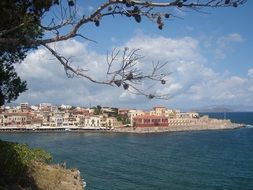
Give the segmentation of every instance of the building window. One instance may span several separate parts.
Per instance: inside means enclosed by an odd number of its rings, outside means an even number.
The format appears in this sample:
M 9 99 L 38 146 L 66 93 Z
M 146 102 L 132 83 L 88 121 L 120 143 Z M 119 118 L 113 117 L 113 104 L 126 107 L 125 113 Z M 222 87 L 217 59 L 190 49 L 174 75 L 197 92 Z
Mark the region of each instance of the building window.
M 144 123 L 150 123 L 150 119 L 144 119 Z

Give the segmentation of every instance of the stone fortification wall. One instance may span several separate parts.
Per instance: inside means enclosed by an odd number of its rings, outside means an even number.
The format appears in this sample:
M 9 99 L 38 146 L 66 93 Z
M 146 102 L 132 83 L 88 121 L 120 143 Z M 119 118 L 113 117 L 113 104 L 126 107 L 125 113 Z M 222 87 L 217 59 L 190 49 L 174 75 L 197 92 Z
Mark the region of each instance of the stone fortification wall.
M 144 127 L 130 128 L 132 127 L 126 128 L 118 128 L 114 130 L 117 132 L 123 132 L 142 133 L 162 132 L 185 131 L 204 130 L 213 130 L 230 129 L 239 128 L 244 126 L 239 124 L 234 124 L 229 120 L 208 119 L 200 119 L 195 122 L 189 123 L 191 124 L 182 125 L 176 124 L 178 125 L 171 125 L 167 127 Z

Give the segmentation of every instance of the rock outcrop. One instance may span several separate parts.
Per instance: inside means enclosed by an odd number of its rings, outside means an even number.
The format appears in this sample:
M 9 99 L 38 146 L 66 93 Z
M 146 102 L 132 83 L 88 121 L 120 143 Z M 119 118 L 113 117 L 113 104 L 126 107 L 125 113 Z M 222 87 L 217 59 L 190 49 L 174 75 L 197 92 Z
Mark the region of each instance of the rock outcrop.
M 33 185 L 35 186 L 37 190 L 82 190 L 83 188 L 83 183 L 81 179 L 79 170 L 75 169 L 66 169 L 61 166 L 57 165 L 49 165 L 42 163 L 38 162 L 34 162 L 29 166 L 28 173 L 28 177 L 33 181 Z
M 65 190 L 82 190 L 84 182 L 83 183 L 81 179 L 80 172 L 76 169 L 66 169 L 64 165 L 58 165 L 50 164 L 52 160 L 52 156 L 48 153 L 43 150 L 35 148 L 30 148 L 28 145 L 4 141 L 0 141 L 0 190 Z

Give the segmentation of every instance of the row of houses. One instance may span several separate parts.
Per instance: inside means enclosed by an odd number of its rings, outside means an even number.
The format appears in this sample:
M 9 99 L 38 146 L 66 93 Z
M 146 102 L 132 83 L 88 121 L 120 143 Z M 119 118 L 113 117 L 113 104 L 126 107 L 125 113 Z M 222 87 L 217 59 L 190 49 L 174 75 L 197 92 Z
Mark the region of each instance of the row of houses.
M 155 106 L 151 111 L 145 112 L 141 110 L 130 111 L 129 115 L 131 119 L 131 126 L 136 127 L 158 127 L 156 126 L 163 127 L 175 126 L 184 125 L 190 125 L 199 121 L 199 114 L 195 112 L 180 112 L 180 110 L 174 109 L 169 109 L 163 106 Z
M 22 103 L 17 107 L 6 107 L 0 111 L 0 127 L 17 126 L 25 126 L 48 127 L 81 127 L 89 129 L 108 129 L 125 126 L 140 127 L 165 126 L 186 125 L 190 125 L 197 122 L 199 118 L 199 114 L 195 112 L 189 112 L 185 113 L 175 109 L 169 109 L 163 106 L 157 106 L 149 111 L 134 109 L 122 109 L 98 106 L 94 108 L 86 108 L 66 106 L 65 105 L 57 106 L 47 103 L 43 103 L 37 106 L 31 106 L 27 103 Z
M 93 110 L 89 108 L 63 108 L 59 107 L 49 104 L 42 104 L 38 106 L 30 106 L 26 103 L 22 103 L 19 107 L 4 108 L 0 113 L 0 127 L 6 127 L 10 126 L 21 127 L 31 126 L 36 127 L 80 127 L 93 129 L 108 128 L 112 128 L 123 125 L 118 121 L 115 117 L 111 117 L 106 114 L 94 115 Z

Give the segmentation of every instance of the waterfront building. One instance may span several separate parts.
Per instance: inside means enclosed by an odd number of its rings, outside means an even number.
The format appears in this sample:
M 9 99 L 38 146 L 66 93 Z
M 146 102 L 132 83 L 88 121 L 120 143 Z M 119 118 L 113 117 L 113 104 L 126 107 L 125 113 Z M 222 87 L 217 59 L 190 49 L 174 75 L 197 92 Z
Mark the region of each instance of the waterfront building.
M 17 112 L 13 113 L 4 113 L 0 114 L 0 126 L 23 126 L 31 124 L 31 115 L 28 113 Z
M 83 127 L 87 128 L 96 129 L 100 129 L 101 125 L 101 116 L 85 116 L 84 121 L 84 125 Z
M 79 126 L 79 117 L 78 119 L 75 115 L 74 116 L 72 112 L 68 112 L 66 113 L 65 111 L 64 115 L 63 126 L 66 126 L 75 127 Z
M 10 108 L 5 110 L 5 113 L 16 113 L 20 111 L 20 110 L 15 107 L 10 107 Z
M 34 117 L 36 118 L 32 118 L 31 121 L 31 125 L 37 127 L 41 127 L 43 123 L 43 120 L 44 119 L 40 118 Z
M 176 118 L 176 114 L 181 112 L 179 111 L 181 110 L 169 109 L 163 106 L 156 106 L 152 108 L 154 109 L 150 111 L 150 115 L 165 116 L 169 118 Z
M 118 115 L 129 115 L 127 114 L 131 111 L 128 109 L 118 109 Z
M 115 111 L 108 107 L 102 107 L 101 110 L 102 113 L 114 113 Z
M 196 124 L 195 120 L 194 120 L 190 118 L 176 118 L 172 119 L 168 119 L 168 127 L 171 126 L 188 126 L 194 124 Z
M 53 127 L 62 127 L 63 125 L 64 119 L 63 115 L 64 117 L 64 112 L 54 112 L 56 113 L 52 113 L 50 117 L 50 126 Z
M 133 118 L 137 116 L 144 115 L 145 115 L 145 112 L 143 110 L 139 110 L 133 109 L 135 110 L 130 110 L 129 109 L 128 116 L 130 120 L 130 126 L 133 126 Z
M 4 126 L 4 114 L 0 114 L 0 126 Z
M 199 113 L 195 112 L 188 112 L 188 114 L 189 114 L 191 118 L 199 118 L 199 116 L 200 118 Z
M 164 116 L 150 115 L 140 115 L 133 118 L 133 127 L 167 127 L 168 125 L 168 118 Z
M 74 109 L 69 111 L 69 113 L 70 113 L 76 116 L 86 116 L 90 115 L 90 114 L 89 110 L 82 108 L 76 108 Z
M 118 121 L 115 117 L 104 117 L 102 118 L 101 119 L 101 128 L 108 129 L 110 129 L 122 126 L 122 122 Z
M 157 106 L 153 107 L 153 112 L 151 112 L 152 115 L 163 116 L 164 116 L 167 110 L 167 108 L 163 106 Z
M 26 103 L 20 103 L 20 108 L 23 112 L 23 110 L 28 110 L 30 108 L 28 102 L 24 102 Z
M 51 107 L 53 105 L 50 103 L 40 103 L 39 106 L 40 109 L 47 108 Z
M 30 106 L 31 110 L 35 111 L 39 110 L 39 107 L 34 105 L 32 105 Z

